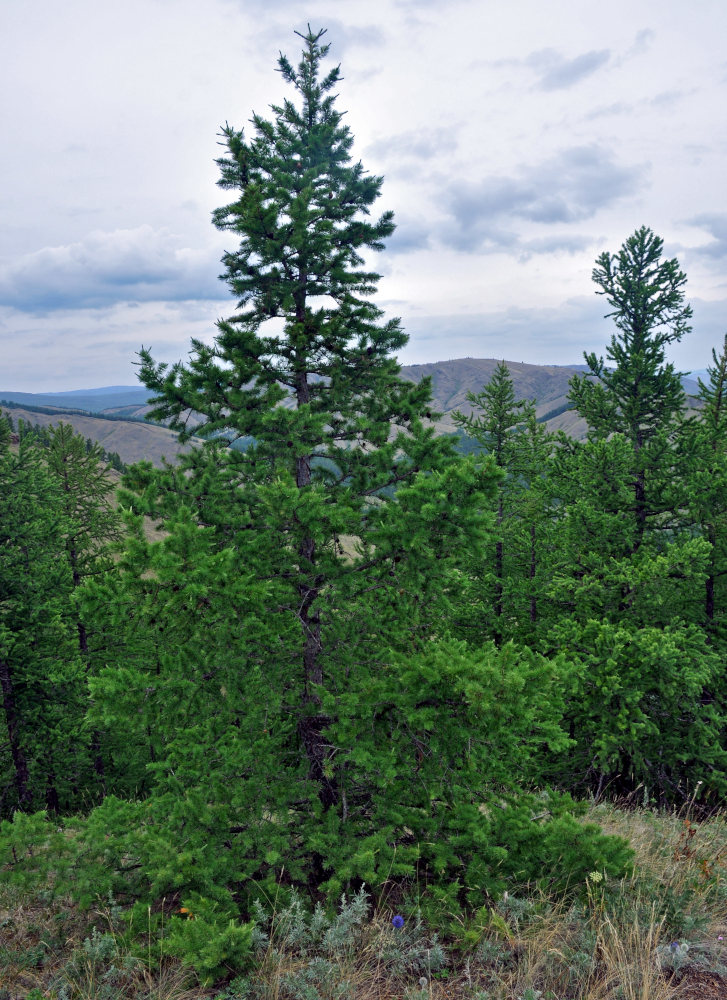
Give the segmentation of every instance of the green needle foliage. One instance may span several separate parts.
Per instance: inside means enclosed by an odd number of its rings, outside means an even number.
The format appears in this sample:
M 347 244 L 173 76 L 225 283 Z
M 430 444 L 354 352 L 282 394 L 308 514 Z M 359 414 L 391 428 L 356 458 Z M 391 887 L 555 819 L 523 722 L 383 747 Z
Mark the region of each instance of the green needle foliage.
M 400 327 L 371 301 L 379 278 L 367 262 L 393 230 L 392 214 L 370 215 L 383 183 L 351 159 L 352 137 L 336 105 L 337 67 L 324 74 L 324 33 L 307 30 L 296 69 L 281 55 L 278 68 L 294 94 L 265 118 L 253 116 L 251 137 L 225 125 L 220 184 L 234 198 L 213 219 L 239 243 L 223 257 L 224 275 L 238 305 L 210 345 L 194 340 L 188 364 L 156 364 L 149 349 L 141 352 L 141 380 L 154 394 L 153 417 L 168 420 L 184 440 L 202 434 L 176 467 L 130 469 L 121 495 L 129 537 L 116 562 L 99 570 L 91 535 L 59 534 L 79 543 L 62 565 L 71 583 L 85 573 L 67 640 L 90 635 L 87 680 L 91 696 L 85 725 L 112 759 L 104 802 L 61 834 L 35 817 L 18 816 L 0 829 L 0 860 L 20 883 L 34 866 L 59 891 L 72 890 L 86 905 L 110 892 L 130 904 L 129 917 L 207 980 L 246 968 L 253 938 L 250 920 L 257 898 L 332 900 L 365 884 L 375 893 L 392 890 L 440 916 L 490 904 L 509 885 L 532 881 L 561 892 L 583 886 L 587 872 L 623 873 L 630 859 L 625 844 L 577 821 L 578 808 L 567 793 L 542 790 L 543 779 L 577 742 L 562 725 L 584 659 L 522 647 L 510 639 L 542 638 L 537 600 L 545 592 L 543 558 L 553 507 L 542 482 L 552 447 L 539 431 L 531 407 L 514 404 L 505 371 L 481 402 L 497 422 L 499 446 L 483 422 L 482 442 L 492 454 L 464 461 L 433 429 L 429 384 L 403 381 L 393 355 L 407 340 Z M 495 549 L 495 608 L 484 629 L 473 622 L 491 593 L 481 554 Z M 59 436 L 51 450 L 54 463 L 63 450 Z
M 142 350 L 141 379 L 155 393 L 154 412 L 188 438 L 195 420 L 204 438 L 175 468 L 130 470 L 122 498 L 131 534 L 115 573 L 84 587 L 84 614 L 112 639 L 119 654 L 92 679 L 91 724 L 102 732 L 125 732 L 139 801 L 110 797 L 89 817 L 81 837 L 87 851 L 82 891 L 131 891 L 139 900 L 169 900 L 222 916 L 204 954 L 197 929 L 174 933 L 179 954 L 206 975 L 247 932 L 228 923 L 236 913 L 245 921 L 256 896 L 295 888 L 333 901 L 344 889 L 414 880 L 443 906 L 479 905 L 512 879 L 536 877 L 547 858 L 549 884 L 563 886 L 593 867 L 622 871 L 628 856 L 622 844 L 568 819 L 575 807 L 568 796 L 534 793 L 544 758 L 568 745 L 560 723 L 569 664 L 513 646 L 454 641 L 449 630 L 471 554 L 491 538 L 500 474 L 493 459 L 463 460 L 432 430 L 429 385 L 404 382 L 392 355 L 406 340 L 397 320 L 386 320 L 371 300 L 378 278 L 364 261 L 394 229 L 391 214 L 370 220 L 382 183 L 350 159 L 352 139 L 334 102 L 339 69 L 322 74 L 323 33 L 308 31 L 297 69 L 282 56 L 278 66 L 296 98 L 272 109 L 272 121 L 254 115 L 252 138 L 226 125 L 221 186 L 236 196 L 213 220 L 240 241 L 224 258 L 225 277 L 238 301 L 236 314 L 220 323 L 212 346 L 193 341 L 190 363 L 166 367 Z M 153 518 L 163 532 L 152 541 L 142 515 Z
M 622 432 L 639 449 L 662 428 L 669 426 L 684 404 L 684 393 L 673 365 L 665 362 L 665 348 L 691 331 L 692 308 L 684 302 L 686 278 L 676 259 L 662 260 L 663 240 L 646 227 L 642 227 L 626 240 L 617 254 L 603 253 L 597 260 L 591 277 L 613 310 L 606 317 L 612 318 L 619 332 L 612 337 L 607 353 L 612 369 L 593 354 L 584 355 L 590 371 L 587 375 L 574 377 L 571 386 L 571 398 L 594 431 L 600 433 Z M 596 376 L 599 384 L 589 380 Z
M 702 406 L 697 417 L 689 421 L 683 444 L 688 471 L 690 513 L 704 538 L 711 546 L 706 572 L 701 619 L 705 624 L 713 639 L 722 648 L 725 639 L 724 620 L 724 580 L 727 572 L 727 437 L 727 337 L 720 353 L 712 352 L 713 366 L 708 367 L 709 382 L 699 381 L 699 398 Z
M 662 260 L 663 240 L 643 226 L 625 241 L 617 255 L 604 252 L 597 260 L 591 277 L 613 310 L 607 316 L 613 319 L 618 331 L 612 338 L 606 355 L 611 367 L 593 353 L 584 355 L 590 372 L 572 379 L 570 398 L 589 425 L 589 435 L 601 437 L 622 433 L 633 448 L 632 473 L 633 499 L 628 516 L 634 516 L 636 532 L 633 547 L 637 547 L 654 518 L 679 508 L 681 499 L 669 488 L 673 478 L 670 462 L 670 444 L 686 404 L 680 374 L 665 359 L 665 348 L 691 331 L 692 307 L 684 302 L 686 279 L 676 259 Z
M 478 552 L 470 567 L 470 580 L 463 584 L 462 617 L 460 626 L 472 639 L 493 638 L 500 643 L 506 638 L 532 639 L 538 620 L 538 599 L 541 583 L 543 550 L 550 519 L 548 491 L 545 478 L 554 444 L 553 437 L 537 422 L 534 403 L 529 400 L 516 400 L 512 378 L 504 361 L 498 364 L 489 383 L 478 393 L 468 393 L 467 398 L 474 411 L 469 415 L 454 413 L 455 423 L 491 457 L 502 474 L 497 486 L 496 516 L 491 547 Z
M 665 348 L 688 332 L 691 309 L 683 300 L 686 277 L 675 260 L 662 260 L 663 241 L 644 226 L 627 239 L 617 254 L 604 253 L 597 259 L 592 278 L 609 303 L 616 329 L 607 353 L 611 368 L 593 355 L 585 355 L 590 371 L 571 380 L 571 399 L 590 425 L 587 443 L 562 443 L 553 468 L 553 488 L 558 499 L 556 535 L 558 552 L 548 596 L 561 612 L 540 649 L 565 649 L 581 667 L 567 714 L 576 743 L 565 763 L 567 788 L 582 784 L 600 794 L 605 788 L 616 794 L 639 793 L 660 802 L 686 800 L 700 782 L 714 794 L 723 792 L 723 706 L 718 654 L 701 626 L 704 616 L 699 596 L 714 573 L 715 532 L 711 534 L 694 492 L 705 450 L 715 457 L 704 432 L 709 420 L 710 402 L 703 420 L 685 422 L 685 396 L 679 375 L 665 359 Z M 689 427 L 696 439 L 689 445 Z
M 47 808 L 53 813 L 77 808 L 89 793 L 90 743 L 83 732 L 88 693 L 80 639 L 81 633 L 74 598 L 76 580 L 67 543 L 74 537 L 80 554 L 81 528 L 63 485 L 49 464 L 49 452 L 38 444 L 33 435 L 23 435 L 17 449 L 11 448 L 6 423 L 0 420 L 0 693 L 0 724 L 5 734 L 0 739 L 0 815 L 19 809 Z M 73 477 L 73 462 L 68 463 L 67 472 Z M 77 437 L 85 455 L 85 442 Z
M 381 180 L 350 161 L 351 136 L 331 92 L 340 77 L 336 68 L 323 77 L 319 66 L 328 49 L 309 31 L 297 70 L 282 56 L 278 67 L 301 101 L 273 108 L 273 122 L 254 116 L 252 141 L 227 125 L 222 134 L 229 154 L 220 160 L 222 188 L 237 190 L 237 200 L 215 213 L 214 224 L 239 236 L 240 248 L 225 255 L 226 279 L 239 300 L 237 315 L 221 323 L 213 347 L 194 342 L 190 366 L 155 366 L 148 351 L 142 352 L 141 380 L 156 393 L 154 413 L 185 434 L 186 415 L 190 409 L 204 418 L 199 432 L 211 439 L 210 447 L 195 450 L 161 488 L 175 505 L 177 490 L 185 489 L 198 523 L 211 528 L 215 540 L 245 552 L 245 563 L 267 579 L 272 602 L 265 614 L 273 631 L 258 644 L 263 664 L 273 655 L 287 677 L 269 688 L 284 693 L 285 733 L 292 724 L 298 743 L 289 766 L 310 784 L 293 796 L 305 809 L 343 811 L 340 777 L 345 758 L 326 733 L 338 713 L 322 710 L 325 693 L 364 675 L 372 644 L 382 640 L 370 623 L 370 592 L 377 592 L 383 618 L 400 642 L 420 634 L 432 611 L 417 612 L 406 627 L 399 614 L 388 610 L 392 594 L 426 578 L 428 561 L 454 562 L 476 526 L 478 497 L 490 491 L 493 471 L 455 465 L 453 451 L 428 428 L 429 385 L 403 382 L 391 354 L 406 342 L 397 320 L 383 321 L 381 312 L 369 299 L 379 275 L 364 267 L 363 252 L 380 249 L 393 228 L 391 212 L 370 223 L 369 209 L 379 195 Z M 318 882 L 329 865 L 317 851 Z M 146 509 L 170 510 L 162 495 Z M 238 440 L 249 442 L 244 452 L 228 446 Z M 414 542 L 426 539 L 426 555 Z

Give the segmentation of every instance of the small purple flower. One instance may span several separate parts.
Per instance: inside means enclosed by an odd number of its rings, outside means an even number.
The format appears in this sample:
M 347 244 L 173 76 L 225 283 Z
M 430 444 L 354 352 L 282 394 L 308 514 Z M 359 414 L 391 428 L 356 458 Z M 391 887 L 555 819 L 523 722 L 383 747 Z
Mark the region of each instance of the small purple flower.
M 403 917 L 397 914 L 393 918 L 391 922 L 394 927 L 400 929 L 403 927 L 405 922 Z
M 675 951 L 679 949 L 679 941 L 673 941 L 670 946 L 671 950 Z

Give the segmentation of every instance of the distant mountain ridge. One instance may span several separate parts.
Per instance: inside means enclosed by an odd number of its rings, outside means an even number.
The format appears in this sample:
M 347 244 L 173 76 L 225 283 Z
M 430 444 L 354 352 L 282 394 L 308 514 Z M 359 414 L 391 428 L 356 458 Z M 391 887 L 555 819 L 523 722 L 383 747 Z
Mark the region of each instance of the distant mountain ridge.
M 84 389 L 66 390 L 58 391 L 55 395 L 64 396 L 76 396 L 91 393 L 98 395 L 105 395 L 123 392 L 130 390 L 146 392 L 147 391 L 135 386 L 117 385 L 115 386 L 109 386 L 91 389 Z
M 0 390 L 0 407 L 3 400 L 14 403 L 13 412 L 32 423 L 56 423 L 63 419 L 75 426 L 78 432 L 100 442 L 107 451 L 116 451 L 127 464 L 144 457 L 159 465 L 162 455 L 173 461 L 182 448 L 172 432 L 161 426 L 137 422 L 149 412 L 149 390 L 139 386 L 108 386 L 99 388 L 71 390 L 49 393 L 31 393 Z M 531 399 L 535 401 L 537 415 L 550 430 L 561 430 L 575 438 L 585 438 L 586 424 L 568 404 L 569 380 L 587 370 L 585 365 L 535 365 L 522 362 L 506 361 L 513 383 L 516 399 Z M 467 392 L 479 392 L 490 380 L 499 359 L 462 358 L 432 363 L 402 366 L 402 378 L 415 382 L 426 376 L 432 378 L 433 408 L 443 415 L 436 424 L 442 432 L 454 431 L 453 411 L 470 413 Z M 17 410 L 17 406 L 69 409 L 69 414 L 42 414 Z M 695 396 L 698 391 L 697 379 L 685 378 L 683 384 L 688 395 Z M 86 410 L 87 415 L 72 414 L 70 410 Z
M 73 390 L 50 393 L 31 393 L 0 390 L 0 399 L 27 405 L 84 409 L 92 413 L 101 413 L 112 408 L 131 406 L 143 407 L 150 394 L 146 388 L 135 386 L 115 386 L 83 390 Z

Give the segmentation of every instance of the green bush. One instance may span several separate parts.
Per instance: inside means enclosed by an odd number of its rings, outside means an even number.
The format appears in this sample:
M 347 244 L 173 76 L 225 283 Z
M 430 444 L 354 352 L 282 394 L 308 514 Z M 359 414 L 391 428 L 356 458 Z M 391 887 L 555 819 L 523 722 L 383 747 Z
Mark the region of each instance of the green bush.
M 242 923 L 216 902 L 197 894 L 193 894 L 184 899 L 183 914 L 171 918 L 164 941 L 165 950 L 196 971 L 203 982 L 208 984 L 231 972 L 242 972 L 252 959 L 252 949 L 254 922 Z

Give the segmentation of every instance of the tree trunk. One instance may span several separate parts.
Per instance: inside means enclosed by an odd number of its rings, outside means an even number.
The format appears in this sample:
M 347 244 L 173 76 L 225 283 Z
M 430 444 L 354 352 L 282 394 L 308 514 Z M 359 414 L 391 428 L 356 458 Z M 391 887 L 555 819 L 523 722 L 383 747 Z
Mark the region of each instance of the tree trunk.
M 499 646 L 502 640 L 502 630 L 499 621 L 503 612 L 503 584 L 504 562 L 504 551 L 502 539 L 496 541 L 495 552 L 495 575 L 494 612 L 497 619 L 495 642 Z M 504 517 L 502 496 L 500 496 L 498 503 L 497 521 L 498 531 L 500 532 Z
M 499 540 L 496 544 L 495 565 L 496 563 L 495 575 L 496 579 L 495 584 L 495 600 L 494 605 L 495 615 L 498 617 L 502 616 L 503 606 L 503 585 L 502 581 L 503 567 L 503 543 Z
M 529 578 L 531 583 L 530 606 L 530 620 L 531 624 L 535 624 L 537 616 L 537 605 L 535 593 L 536 557 L 536 529 L 534 523 L 530 528 L 530 563 Z
M 60 805 L 56 782 L 55 772 L 49 764 L 46 779 L 46 791 L 45 795 L 46 803 L 46 807 L 49 813 L 57 814 L 60 810 Z
M 639 472 L 635 484 L 636 537 L 632 551 L 636 552 L 640 546 L 645 533 L 647 515 L 646 506 L 645 491 L 644 472 Z
M 93 730 L 90 747 L 93 760 L 94 771 L 98 779 L 102 800 L 106 795 L 105 773 L 105 766 L 101 750 L 100 730 Z M 76 623 L 80 653 L 86 664 L 86 674 L 88 675 L 89 666 L 88 661 L 88 642 L 87 633 L 84 623 L 79 619 Z M 72 576 L 74 589 L 78 588 L 82 582 L 80 573 L 78 569 L 78 560 L 75 548 L 69 547 L 69 559 L 72 570 Z
M 646 476 L 645 471 L 641 464 L 641 453 L 644 444 L 643 435 L 640 428 L 636 428 L 633 432 L 634 447 L 637 466 L 634 483 L 636 530 L 636 537 L 632 549 L 632 553 L 637 552 L 643 540 L 646 528 L 647 513 L 646 504 L 646 490 L 645 486 Z
M 32 803 L 32 795 L 29 788 L 29 774 L 26 757 L 21 744 L 18 730 L 19 726 L 10 668 L 6 660 L 0 658 L 0 687 L 3 697 L 3 703 L 9 740 L 15 773 L 15 781 L 21 810 L 29 810 Z
M 323 684 L 323 673 L 321 661 L 321 637 L 320 612 L 315 605 L 320 593 L 318 580 L 313 577 L 315 558 L 315 540 L 304 536 L 299 547 L 300 564 L 299 568 L 300 578 L 298 589 L 300 600 L 298 615 L 303 631 L 303 670 L 304 680 L 303 711 L 298 724 L 298 732 L 308 760 L 310 778 L 318 785 L 320 802 L 327 809 L 338 801 L 336 783 L 332 776 L 327 774 L 327 766 L 330 756 L 330 749 L 323 736 L 323 731 L 330 722 L 329 718 L 320 711 L 321 701 L 313 686 Z M 296 485 L 300 490 L 311 484 L 311 455 L 296 457 Z M 296 401 L 298 406 L 308 403 L 310 396 L 306 373 L 301 371 L 297 376 Z

